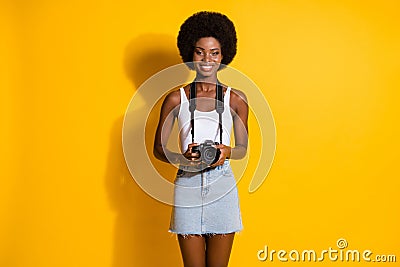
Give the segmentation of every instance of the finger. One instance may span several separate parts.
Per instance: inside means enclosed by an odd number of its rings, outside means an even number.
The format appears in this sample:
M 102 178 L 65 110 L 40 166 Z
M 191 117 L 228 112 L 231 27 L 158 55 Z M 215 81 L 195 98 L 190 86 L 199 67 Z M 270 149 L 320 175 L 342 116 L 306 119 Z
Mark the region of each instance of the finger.
M 191 151 L 190 156 L 194 158 L 199 158 L 200 156 L 201 155 L 197 152 L 192 152 Z
M 210 165 L 210 167 L 214 167 L 218 166 L 223 165 L 224 161 L 223 157 L 222 159 L 221 157 L 219 160 L 214 163 L 215 164 Z
M 198 143 L 190 143 L 189 145 L 188 143 L 188 148 L 190 148 L 194 146 L 198 146 Z

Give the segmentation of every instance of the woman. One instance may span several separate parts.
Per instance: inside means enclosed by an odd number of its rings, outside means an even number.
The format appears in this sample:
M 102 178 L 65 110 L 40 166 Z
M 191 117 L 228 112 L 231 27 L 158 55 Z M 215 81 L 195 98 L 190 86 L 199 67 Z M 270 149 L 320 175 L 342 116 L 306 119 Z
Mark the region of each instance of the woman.
M 227 266 L 235 233 L 241 230 L 242 226 L 236 183 L 228 159 L 239 159 L 244 157 L 247 151 L 248 137 L 247 131 L 248 107 L 245 95 L 241 92 L 220 84 L 217 78 L 217 72 L 232 61 L 236 53 L 237 38 L 233 23 L 224 14 L 203 11 L 192 15 L 182 24 L 178 37 L 178 47 L 182 58 L 189 68 L 196 71 L 196 77 L 194 82 L 168 94 L 163 103 L 154 144 L 154 155 L 162 161 L 181 165 L 175 180 L 175 204 L 171 219 L 170 232 L 177 233 L 184 266 Z M 183 154 L 171 152 L 166 147 L 175 119 L 179 122 L 180 146 Z M 230 137 L 232 125 L 234 129 L 235 147 L 230 147 Z M 210 153 L 216 159 L 207 163 L 204 158 L 209 151 L 217 153 Z M 217 102 L 223 102 L 223 111 L 216 111 Z M 218 89 L 222 91 L 220 98 L 216 97 Z M 191 105 L 194 98 L 196 105 Z M 211 139 L 212 145 L 206 143 Z

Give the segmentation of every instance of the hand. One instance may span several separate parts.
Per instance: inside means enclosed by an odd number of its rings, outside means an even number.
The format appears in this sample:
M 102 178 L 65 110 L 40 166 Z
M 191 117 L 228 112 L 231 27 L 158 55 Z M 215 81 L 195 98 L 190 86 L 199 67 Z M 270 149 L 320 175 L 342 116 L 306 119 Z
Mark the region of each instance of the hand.
M 219 159 L 213 164 L 209 167 L 214 167 L 219 166 L 224 164 L 226 158 L 230 158 L 231 154 L 232 147 L 221 144 L 218 144 L 220 145 L 215 145 L 215 147 L 219 149 L 221 153 Z
M 180 165 L 182 166 L 198 168 L 200 165 L 201 164 L 200 155 L 198 152 L 192 152 L 192 147 L 199 145 L 196 143 L 192 143 L 190 144 L 189 144 L 187 149 L 183 154 L 182 153 L 183 157 L 180 161 Z
M 192 147 L 199 145 L 196 143 L 192 143 L 190 144 L 189 144 L 187 149 L 183 154 L 179 154 L 179 164 L 181 169 L 182 167 L 185 171 L 192 172 L 197 172 L 201 170 L 202 168 L 202 164 L 203 164 L 200 159 L 200 154 L 197 152 L 192 152 Z
M 200 159 L 200 154 L 197 152 L 192 152 L 192 149 L 193 147 L 199 145 L 196 143 L 192 143 L 190 144 L 189 144 L 187 149 L 183 155 L 185 158 L 191 161 L 196 161 Z

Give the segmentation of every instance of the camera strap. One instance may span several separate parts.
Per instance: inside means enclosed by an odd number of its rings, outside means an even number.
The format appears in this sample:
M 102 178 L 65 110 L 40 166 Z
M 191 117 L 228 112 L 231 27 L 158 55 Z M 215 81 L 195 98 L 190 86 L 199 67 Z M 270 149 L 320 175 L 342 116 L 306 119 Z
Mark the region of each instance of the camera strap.
M 224 105 L 223 90 L 222 85 L 220 85 L 217 80 L 216 87 L 215 108 L 219 118 L 219 126 L 220 140 L 220 144 L 222 144 L 222 135 L 223 131 L 222 118 L 222 114 L 224 111 Z M 190 86 L 189 99 L 189 110 L 191 114 L 190 120 L 191 126 L 192 143 L 194 143 L 194 112 L 196 109 L 196 82 L 192 82 Z

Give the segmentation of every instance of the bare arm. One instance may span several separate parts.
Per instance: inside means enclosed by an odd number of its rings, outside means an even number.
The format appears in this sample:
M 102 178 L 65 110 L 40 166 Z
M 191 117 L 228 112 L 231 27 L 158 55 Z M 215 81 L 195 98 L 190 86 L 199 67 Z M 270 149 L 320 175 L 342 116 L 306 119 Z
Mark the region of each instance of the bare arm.
M 167 143 L 173 127 L 175 120 L 178 115 L 180 102 L 180 90 L 169 93 L 165 98 L 161 108 L 160 117 L 156 133 L 154 142 L 153 153 L 156 158 L 160 160 L 168 163 L 185 165 L 190 166 L 196 166 L 199 162 L 195 160 L 200 155 L 191 152 L 191 147 L 197 144 L 189 144 L 188 148 L 184 154 L 173 152 L 167 149 Z
M 238 90 L 234 90 L 231 96 L 231 106 L 234 111 L 233 120 L 234 127 L 235 145 L 231 152 L 231 159 L 239 159 L 244 158 L 247 152 L 248 140 L 248 106 L 247 99 L 246 95 L 242 92 Z
M 178 114 L 178 107 L 180 103 L 180 96 L 179 91 L 173 91 L 167 95 L 163 102 L 161 109 L 159 121 L 155 136 L 153 151 L 154 156 L 161 161 L 175 163 L 179 163 L 179 158 L 183 155 L 168 150 L 166 147 L 175 119 Z

